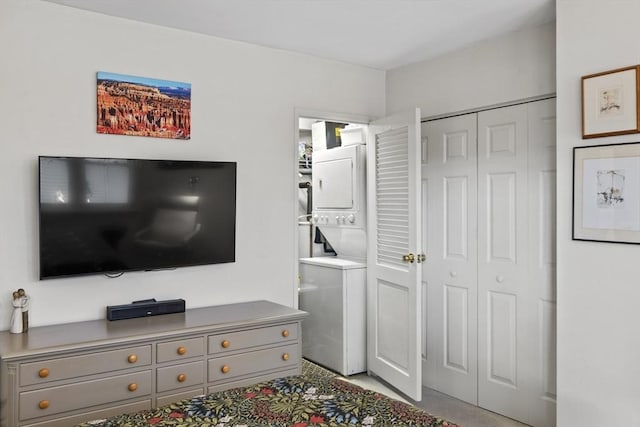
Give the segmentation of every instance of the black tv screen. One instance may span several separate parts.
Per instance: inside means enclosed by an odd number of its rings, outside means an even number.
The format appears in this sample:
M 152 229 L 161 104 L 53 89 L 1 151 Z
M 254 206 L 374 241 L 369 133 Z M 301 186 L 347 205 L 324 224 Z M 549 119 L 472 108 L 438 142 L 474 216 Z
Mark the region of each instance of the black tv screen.
M 149 270 L 231 262 L 235 261 L 236 177 L 236 162 L 226 162 L 56 157 L 40 156 L 39 161 L 39 260 L 41 279 L 90 274 L 105 274 L 141 270 Z

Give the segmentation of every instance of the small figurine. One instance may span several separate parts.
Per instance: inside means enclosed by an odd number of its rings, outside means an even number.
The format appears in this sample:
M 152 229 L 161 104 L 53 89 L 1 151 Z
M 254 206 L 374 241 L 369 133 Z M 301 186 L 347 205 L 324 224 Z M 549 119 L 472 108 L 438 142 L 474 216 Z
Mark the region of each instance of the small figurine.
M 16 334 L 27 332 L 28 328 L 28 318 L 29 298 L 22 288 L 12 293 L 13 299 L 12 303 L 13 311 L 11 319 L 10 332 Z
M 14 334 L 18 334 L 23 332 L 22 313 L 21 300 L 18 291 L 14 291 L 13 294 L 13 302 L 12 300 L 13 311 L 11 319 L 10 332 Z

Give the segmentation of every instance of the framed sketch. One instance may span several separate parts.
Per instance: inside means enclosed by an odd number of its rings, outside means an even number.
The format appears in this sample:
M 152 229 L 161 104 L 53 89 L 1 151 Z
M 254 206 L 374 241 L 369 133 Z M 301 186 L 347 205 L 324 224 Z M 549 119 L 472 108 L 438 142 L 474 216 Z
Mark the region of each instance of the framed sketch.
M 639 77 L 639 66 L 633 66 L 590 75 L 582 77 L 582 138 L 590 138 L 627 134 L 640 132 Z
M 573 194 L 573 239 L 595 241 L 640 244 L 640 142 L 582 147 L 574 147 L 573 166 L 574 179 Z

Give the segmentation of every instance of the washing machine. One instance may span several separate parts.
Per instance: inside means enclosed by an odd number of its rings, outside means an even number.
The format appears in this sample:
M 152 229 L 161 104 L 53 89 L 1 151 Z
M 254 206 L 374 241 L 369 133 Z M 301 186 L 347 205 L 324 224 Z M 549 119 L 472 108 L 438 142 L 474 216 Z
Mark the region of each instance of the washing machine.
M 302 353 L 305 358 L 347 376 L 366 371 L 366 263 L 336 257 L 299 258 L 300 285 L 299 296 L 299 308 L 310 314 L 302 323 Z

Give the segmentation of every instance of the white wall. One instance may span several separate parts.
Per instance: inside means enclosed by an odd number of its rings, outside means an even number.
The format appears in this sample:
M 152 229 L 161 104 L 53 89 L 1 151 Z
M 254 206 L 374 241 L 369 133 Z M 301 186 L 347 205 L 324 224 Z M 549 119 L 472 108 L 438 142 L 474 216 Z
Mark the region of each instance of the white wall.
M 571 241 L 572 195 L 572 148 L 578 146 L 640 141 L 639 135 L 581 140 L 581 76 L 640 63 L 640 28 L 637 23 L 640 12 L 640 0 L 603 1 L 599 0 L 557 0 L 557 175 L 558 331 L 558 426 L 594 426 L 615 425 L 640 426 L 640 340 L 638 332 L 640 317 L 640 246 Z
M 388 72 L 386 80 L 387 114 L 409 108 L 421 107 L 422 118 L 456 112 L 554 93 L 555 89 L 555 21 L 541 26 L 516 32 L 481 42 L 467 48 L 443 55 L 434 59 L 395 69 Z
M 153 297 L 159 299 L 184 298 L 191 307 L 263 298 L 293 306 L 296 296 L 294 279 L 296 204 L 294 109 L 299 108 L 379 116 L 384 112 L 384 72 L 115 18 L 40 1 L 1 0 L 0 11 L 0 141 L 0 330 L 9 328 L 11 292 L 22 286 L 32 298 L 31 325 L 40 325 L 104 317 L 105 306 Z M 129 273 L 115 280 L 100 276 L 38 281 L 37 230 L 37 155 L 58 155 L 219 160 L 238 161 L 236 263 L 186 268 L 163 272 Z M 192 139 L 186 142 L 151 138 L 102 135 L 96 134 L 96 71 L 106 71 L 188 82 L 192 83 Z

